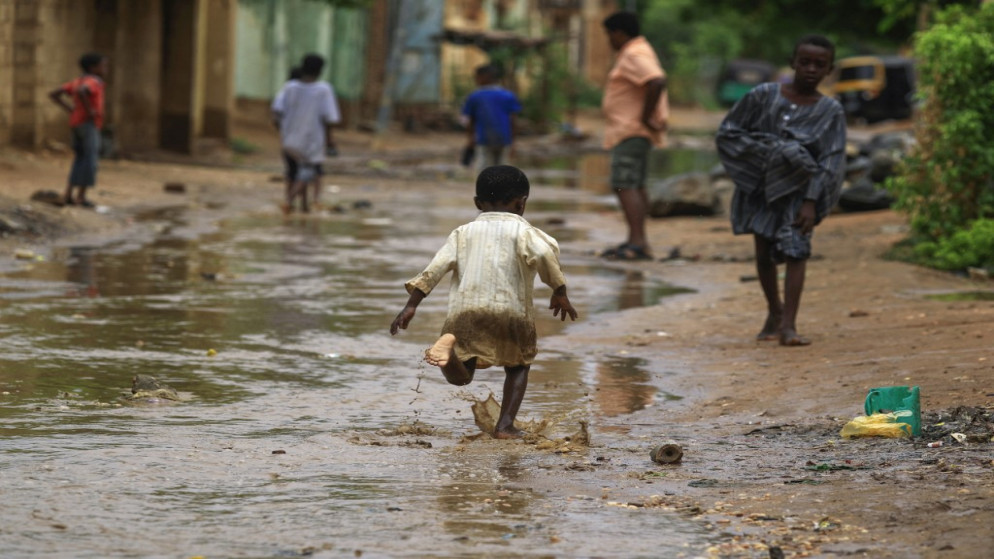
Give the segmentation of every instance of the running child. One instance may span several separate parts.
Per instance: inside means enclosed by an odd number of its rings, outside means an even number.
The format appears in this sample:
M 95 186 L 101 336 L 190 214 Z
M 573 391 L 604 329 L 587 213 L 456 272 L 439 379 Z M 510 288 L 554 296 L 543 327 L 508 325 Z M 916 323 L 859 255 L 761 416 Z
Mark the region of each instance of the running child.
M 52 101 L 67 110 L 70 114 L 69 124 L 72 132 L 72 145 L 75 156 L 68 179 L 64 200 L 65 205 L 78 205 L 84 207 L 94 207 L 93 203 L 86 198 L 87 189 L 95 186 L 101 142 L 101 132 L 104 122 L 105 77 L 109 65 L 107 57 L 96 53 L 83 54 L 79 61 L 83 75 L 51 91 L 49 95 Z M 65 97 L 71 98 L 72 104 L 66 101 Z M 72 195 L 76 189 L 75 199 Z
M 472 382 L 476 369 L 503 366 L 506 374 L 500 413 L 493 435 L 501 439 L 521 437 L 522 432 L 513 425 L 525 393 L 530 366 L 537 352 L 533 297 L 534 275 L 553 289 L 549 308 L 564 321 L 568 315 L 574 321 L 578 316 L 567 296 L 566 281 L 560 266 L 558 245 L 555 239 L 531 225 L 522 217 L 529 192 L 529 181 L 522 171 L 512 166 L 501 165 L 485 168 L 477 178 L 475 204 L 482 213 L 473 221 L 454 230 L 425 270 L 404 285 L 411 297 L 390 326 L 391 335 L 407 328 L 421 302 L 449 271 L 453 273 L 449 296 L 448 314 L 442 329 L 442 335 L 426 353 L 425 361 L 440 368 L 449 384 L 461 386 Z
M 783 346 L 805 346 L 812 342 L 797 333 L 796 322 L 809 257 L 813 230 L 830 212 L 838 200 L 844 173 L 846 132 L 844 110 L 837 101 L 821 94 L 816 87 L 833 69 L 835 48 L 831 41 L 821 35 L 807 35 L 796 43 L 791 61 L 794 77 L 788 84 L 768 83 L 759 85 L 734 105 L 720 126 L 716 140 L 719 157 L 736 186 L 730 211 L 734 234 L 753 234 L 757 272 L 767 304 L 767 318 L 757 340 L 778 340 Z M 779 294 L 777 264 L 786 262 L 783 301 Z

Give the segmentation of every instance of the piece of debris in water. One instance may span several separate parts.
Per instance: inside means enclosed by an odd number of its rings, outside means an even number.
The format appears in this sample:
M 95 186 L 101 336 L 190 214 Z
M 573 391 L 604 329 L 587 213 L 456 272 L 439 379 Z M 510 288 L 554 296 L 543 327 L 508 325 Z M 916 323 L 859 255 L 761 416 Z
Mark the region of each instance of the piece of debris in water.
M 180 397 L 175 389 L 159 382 L 156 378 L 148 375 L 139 374 L 133 377 L 132 383 L 131 396 L 127 397 L 132 400 L 141 399 L 162 399 L 179 401 Z
M 654 448 L 650 453 L 650 458 L 655 462 L 663 464 L 673 464 L 678 463 L 682 460 L 683 452 L 682 446 L 674 442 L 668 442 Z

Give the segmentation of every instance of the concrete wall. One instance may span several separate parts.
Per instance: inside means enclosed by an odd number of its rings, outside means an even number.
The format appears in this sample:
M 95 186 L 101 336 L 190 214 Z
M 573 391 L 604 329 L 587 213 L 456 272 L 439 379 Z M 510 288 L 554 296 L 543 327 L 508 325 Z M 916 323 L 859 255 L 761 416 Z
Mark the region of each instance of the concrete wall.
M 14 69 L 13 62 L 13 46 L 9 40 L 0 39 L 0 146 L 10 142 L 13 113 L 13 91 L 12 86 Z M 9 38 L 13 35 L 15 0 L 0 0 L 0 38 Z
M 217 138 L 228 138 L 230 134 L 230 123 L 234 100 L 234 73 L 236 64 L 232 63 L 236 55 L 235 34 L 237 0 L 215 0 L 205 3 L 207 6 L 204 15 L 210 24 L 210 32 L 203 36 L 203 58 L 201 62 L 203 78 L 201 88 L 204 93 L 203 102 L 203 119 L 201 133 L 204 137 Z M 201 29 L 206 32 L 207 26 L 202 24 Z
M 96 19 L 92 3 L 61 0 L 16 0 L 18 16 L 14 31 L 15 45 L 15 129 L 13 141 L 26 145 L 42 145 L 46 140 L 53 139 L 65 142 L 69 139 L 66 112 L 48 100 L 48 92 L 79 75 L 78 59 L 85 52 L 93 50 L 93 32 Z
M 277 93 L 287 79 L 290 70 L 307 53 L 318 53 L 327 60 L 322 77 L 333 85 L 340 101 L 356 101 L 362 96 L 365 71 L 363 59 L 367 46 L 368 14 L 366 10 L 335 8 L 326 4 L 309 0 L 254 0 L 250 2 L 240 2 L 236 22 L 235 92 L 238 98 L 268 100 Z
M 161 74 L 160 61 L 162 49 L 162 8 L 160 0 L 145 0 L 141 2 L 118 2 L 116 46 L 113 52 L 111 72 L 113 83 L 108 92 L 108 104 L 113 116 L 112 122 L 117 146 L 124 151 L 143 150 L 158 147 L 159 129 L 159 110 L 161 98 Z

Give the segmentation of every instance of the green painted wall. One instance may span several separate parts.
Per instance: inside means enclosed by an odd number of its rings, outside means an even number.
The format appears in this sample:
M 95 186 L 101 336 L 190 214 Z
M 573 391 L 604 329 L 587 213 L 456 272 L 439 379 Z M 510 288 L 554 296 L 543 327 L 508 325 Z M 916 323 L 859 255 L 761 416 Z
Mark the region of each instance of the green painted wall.
M 305 54 L 313 52 L 324 56 L 327 62 L 322 77 L 333 85 L 338 97 L 345 100 L 357 100 L 361 97 L 364 80 L 364 65 L 368 20 L 365 10 L 330 7 L 325 3 L 312 0 L 239 0 L 236 34 L 237 52 L 235 74 L 236 95 L 243 98 L 258 99 L 271 99 L 286 80 L 290 70 Z

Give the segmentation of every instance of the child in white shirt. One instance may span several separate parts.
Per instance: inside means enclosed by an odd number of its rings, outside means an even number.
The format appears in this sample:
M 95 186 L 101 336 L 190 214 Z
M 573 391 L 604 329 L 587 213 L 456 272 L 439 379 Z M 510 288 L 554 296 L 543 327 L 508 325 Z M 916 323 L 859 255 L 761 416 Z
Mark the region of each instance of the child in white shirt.
M 529 182 L 523 172 L 513 166 L 501 165 L 485 168 L 477 178 L 475 204 L 483 212 L 477 219 L 454 230 L 425 270 L 404 285 L 411 296 L 390 327 L 391 335 L 407 328 L 419 304 L 449 271 L 453 273 L 449 296 L 448 315 L 442 329 L 442 335 L 426 353 L 426 361 L 440 368 L 448 382 L 455 385 L 465 385 L 472 381 L 475 370 L 495 366 L 504 366 L 506 374 L 500 415 L 493 435 L 497 438 L 516 438 L 523 434 L 513 423 L 524 396 L 530 366 L 537 352 L 534 318 L 533 289 L 535 274 L 554 290 L 549 306 L 555 316 L 575 320 L 578 316 L 567 295 L 566 282 L 560 266 L 558 244 L 552 237 L 532 226 L 522 217 L 529 192 Z

